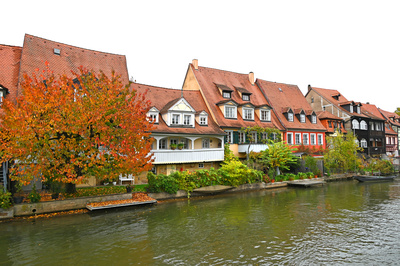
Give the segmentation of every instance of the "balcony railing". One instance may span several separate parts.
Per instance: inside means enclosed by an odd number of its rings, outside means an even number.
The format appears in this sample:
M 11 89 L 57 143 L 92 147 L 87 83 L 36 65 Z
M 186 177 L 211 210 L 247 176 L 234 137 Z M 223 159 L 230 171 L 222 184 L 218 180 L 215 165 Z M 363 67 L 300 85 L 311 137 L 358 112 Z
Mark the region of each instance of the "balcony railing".
M 240 153 L 248 153 L 253 151 L 254 152 L 260 152 L 267 149 L 268 147 L 268 145 L 266 144 L 259 144 L 253 143 L 255 144 L 239 144 L 238 151 Z
M 220 161 L 224 161 L 224 148 L 218 148 L 216 149 L 204 149 L 184 150 L 186 149 L 180 150 L 152 150 L 155 160 L 152 164 L 157 164 L 180 163 L 192 163 L 201 162 Z

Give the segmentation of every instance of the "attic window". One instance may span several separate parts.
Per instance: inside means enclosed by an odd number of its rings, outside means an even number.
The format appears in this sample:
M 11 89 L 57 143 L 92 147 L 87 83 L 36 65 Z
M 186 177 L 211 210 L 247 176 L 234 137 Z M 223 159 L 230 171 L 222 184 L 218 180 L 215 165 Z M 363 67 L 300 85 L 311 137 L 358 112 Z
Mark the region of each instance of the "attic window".
M 288 120 L 289 122 L 293 122 L 293 113 L 288 113 Z
M 58 55 L 62 54 L 61 53 L 60 49 L 56 48 L 54 48 L 54 54 Z
M 242 94 L 242 100 L 246 101 L 250 101 L 250 95 L 248 94 Z
M 278 88 L 280 92 L 283 92 L 281 88 Z
M 227 98 L 230 99 L 231 97 L 231 92 L 227 91 L 223 91 L 223 95 L 222 93 L 223 98 Z

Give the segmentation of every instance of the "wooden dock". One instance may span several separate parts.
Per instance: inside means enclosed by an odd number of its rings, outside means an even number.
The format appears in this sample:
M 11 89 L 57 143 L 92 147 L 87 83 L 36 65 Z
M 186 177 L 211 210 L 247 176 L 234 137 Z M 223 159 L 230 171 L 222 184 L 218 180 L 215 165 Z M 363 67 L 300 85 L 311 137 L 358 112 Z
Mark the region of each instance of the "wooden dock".
M 291 186 L 306 187 L 317 186 L 321 186 L 325 184 L 327 182 L 320 180 L 298 180 L 296 181 L 292 181 L 288 182 L 288 185 Z
M 149 200 L 151 201 L 146 201 L 136 202 L 138 201 L 130 202 L 125 202 L 127 203 L 120 202 L 122 203 L 107 204 L 107 202 L 105 202 L 106 204 L 99 206 L 97 206 L 93 204 L 87 204 L 86 207 L 88 209 L 91 211 L 105 209 L 122 207 L 138 205 L 152 204 L 157 203 L 157 200 Z

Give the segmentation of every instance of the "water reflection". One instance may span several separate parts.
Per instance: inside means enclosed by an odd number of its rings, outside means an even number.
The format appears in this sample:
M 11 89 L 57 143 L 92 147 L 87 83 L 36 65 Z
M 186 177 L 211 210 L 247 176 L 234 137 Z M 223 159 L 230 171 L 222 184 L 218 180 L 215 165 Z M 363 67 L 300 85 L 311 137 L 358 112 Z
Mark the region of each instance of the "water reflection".
M 224 195 L 208 198 L 174 201 L 167 203 L 161 203 L 153 207 L 132 208 L 28 222 L 20 222 L 0 224 L 0 265 L 13 264 L 48 265 L 56 263 L 80 265 L 130 264 L 137 265 L 258 264 L 272 265 L 281 264 L 296 264 L 300 265 L 321 264 L 396 264 L 400 259 L 400 186 L 398 182 L 369 184 L 364 184 L 349 181 L 345 182 L 330 183 L 323 187 L 304 189 L 287 189 L 269 190 L 247 193 Z

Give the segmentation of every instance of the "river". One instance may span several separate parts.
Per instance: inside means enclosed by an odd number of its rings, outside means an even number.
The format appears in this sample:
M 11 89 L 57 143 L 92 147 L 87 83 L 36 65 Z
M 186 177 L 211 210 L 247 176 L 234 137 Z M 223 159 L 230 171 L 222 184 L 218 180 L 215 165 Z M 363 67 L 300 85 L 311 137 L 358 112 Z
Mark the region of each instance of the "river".
M 354 181 L 332 182 L 322 187 L 306 188 L 285 188 L 252 192 L 220 195 L 206 198 L 187 199 L 161 203 L 151 206 L 133 207 L 29 221 L 19 221 L 0 224 L 0 265 L 202 265 L 384 265 L 400 265 L 400 179 L 393 182 L 365 184 Z

